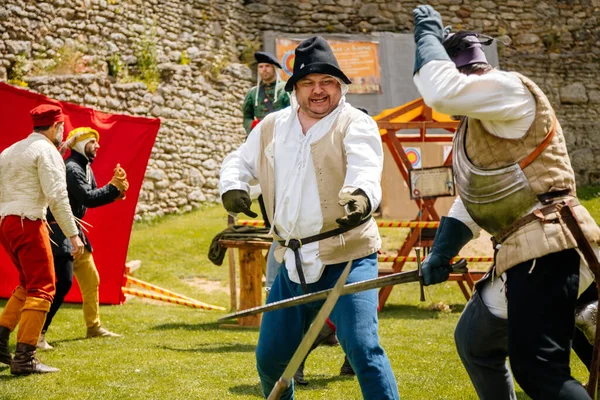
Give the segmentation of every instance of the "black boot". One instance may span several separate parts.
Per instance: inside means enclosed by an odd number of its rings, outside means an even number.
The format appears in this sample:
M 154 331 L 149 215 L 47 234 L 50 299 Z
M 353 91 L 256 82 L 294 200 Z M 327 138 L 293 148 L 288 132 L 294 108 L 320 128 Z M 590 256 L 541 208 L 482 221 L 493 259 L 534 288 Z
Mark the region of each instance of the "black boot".
M 304 385 L 308 385 L 308 381 L 305 380 L 304 375 L 304 360 L 294 375 L 294 380 L 295 384 Z
M 47 373 L 58 372 L 59 369 L 48 366 L 40 362 L 35 356 L 37 346 L 24 343 L 17 343 L 15 355 L 11 363 L 11 374 L 16 375 L 28 375 L 34 373 Z
M 356 375 L 355 372 L 350 364 L 348 359 L 346 355 L 344 361 L 344 362 L 342 366 L 341 365 L 340 376 L 354 376 Z
M 338 341 L 334 330 L 330 328 L 331 327 L 326 323 L 315 341 L 315 347 L 319 345 L 334 346 L 340 345 Z
M 0 325 L 0 362 L 5 364 L 10 365 L 12 358 L 9 350 L 8 343 L 10 334 L 10 330 L 6 327 Z
M 340 345 L 336 337 L 335 332 L 326 322 L 323 326 L 311 348 L 311 351 L 320 345 L 324 345 L 333 346 Z

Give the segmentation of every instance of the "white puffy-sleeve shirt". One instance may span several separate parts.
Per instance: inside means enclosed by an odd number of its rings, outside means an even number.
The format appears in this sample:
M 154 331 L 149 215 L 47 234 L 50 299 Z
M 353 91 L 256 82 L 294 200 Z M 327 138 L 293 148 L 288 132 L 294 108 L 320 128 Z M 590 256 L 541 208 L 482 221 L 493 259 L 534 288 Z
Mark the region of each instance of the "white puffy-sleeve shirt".
M 44 135 L 37 133 L 32 133 L 27 138 L 16 143 L 4 150 L 0 155 L 0 217 L 14 215 L 33 220 L 46 220 L 46 208 L 50 208 L 56 220 L 66 237 L 76 236 L 78 232 L 69 202 L 66 183 L 66 171 L 64 162 L 56 148 Z
M 339 105 L 334 111 L 319 121 L 304 134 L 298 118 L 298 106 L 294 101 L 290 107 L 276 113 L 274 142 L 270 146 L 273 150 L 275 177 L 275 197 L 276 209 L 272 224 L 277 233 L 284 239 L 299 239 L 318 234 L 323 224 L 316 174 L 314 169 L 310 145 L 324 136 L 330 129 L 344 107 L 352 107 L 342 98 Z M 347 170 L 342 191 L 353 191 L 360 187 L 367 195 L 373 210 L 377 208 L 381 201 L 381 188 L 380 184 L 383 165 L 383 151 L 378 126 L 372 118 L 365 114 L 350 123 L 344 139 L 344 143 L 347 159 Z M 219 189 L 221 194 L 234 189 L 249 191 L 249 182 L 257 178 L 257 165 L 260 148 L 261 121 L 250 134 L 246 142 L 226 157 L 222 164 Z M 311 243 L 300 248 L 306 282 L 313 283 L 319 279 L 324 268 L 318 254 L 318 243 Z M 287 248 L 284 258 L 291 281 L 300 283 L 295 267 L 293 252 Z

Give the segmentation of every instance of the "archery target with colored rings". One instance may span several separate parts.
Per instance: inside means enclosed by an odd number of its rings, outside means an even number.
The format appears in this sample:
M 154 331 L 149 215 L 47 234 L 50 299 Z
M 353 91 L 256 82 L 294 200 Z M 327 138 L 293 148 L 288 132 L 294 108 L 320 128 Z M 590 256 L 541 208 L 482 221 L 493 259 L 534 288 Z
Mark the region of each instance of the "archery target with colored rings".
M 282 63 L 283 71 L 289 75 L 291 76 L 293 73 L 293 69 L 295 58 L 295 50 L 291 50 L 284 53 L 284 54 L 282 58 Z
M 420 148 L 416 147 L 406 147 L 405 150 L 406 155 L 413 168 L 421 168 L 421 152 Z

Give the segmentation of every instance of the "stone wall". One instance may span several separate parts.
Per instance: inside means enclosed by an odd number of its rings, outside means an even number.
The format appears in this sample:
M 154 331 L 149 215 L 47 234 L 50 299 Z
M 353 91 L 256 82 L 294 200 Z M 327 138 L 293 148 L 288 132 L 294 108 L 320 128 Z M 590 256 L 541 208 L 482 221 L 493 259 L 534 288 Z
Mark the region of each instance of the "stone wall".
M 265 30 L 293 33 L 368 33 L 376 31 L 412 32 L 412 9 L 420 3 L 415 1 L 357 0 L 49 0 L 4 0 L 0 6 L 0 78 L 55 98 L 107 111 L 161 118 L 162 124 L 149 164 L 137 211 L 137 219 L 190 210 L 205 201 L 218 200 L 218 170 L 223 157 L 245 139 L 241 125 L 241 103 L 253 80 L 252 71 L 247 65 Z M 477 0 L 429 0 L 455 29 L 474 29 L 502 39 L 508 46 L 500 46 L 500 60 L 502 68 L 523 72 L 539 84 L 552 101 L 565 132 L 579 184 L 600 183 L 600 134 L 597 125 L 600 112 L 600 30 L 598 24 L 600 0 L 570 0 L 537 2 Z
M 23 70 L 12 83 L 25 82 L 30 89 L 54 98 L 96 108 L 105 111 L 161 118 L 161 127 L 150 159 L 136 213 L 136 219 L 150 218 L 167 213 L 188 211 L 206 201 L 213 202 L 218 199 L 218 172 L 222 158 L 246 138 L 241 121 L 241 103 L 253 80 L 250 68 L 239 62 L 255 35 L 245 23 L 245 11 L 240 1 L 220 0 L 49 0 L 42 3 L 20 0 L 6 0 L 0 7 L 0 79 L 15 78 L 15 71 Z M 144 53 L 154 52 L 155 69 L 161 80 L 155 89 L 134 75 Z M 111 60 L 118 60 L 120 71 L 115 78 L 108 75 Z M 127 65 L 132 72 L 123 76 Z
M 429 1 L 341 0 L 247 0 L 246 10 L 256 23 L 256 31 L 269 30 L 293 33 L 369 33 L 374 31 L 411 32 L 413 27 L 412 11 L 417 5 L 425 3 L 432 5 L 441 13 L 445 23 L 453 26 L 454 30 L 475 30 L 499 38 L 510 46 L 500 46 L 500 68 L 521 72 L 531 78 L 545 91 L 553 105 L 566 135 L 572 162 L 579 184 L 600 184 L 600 64 L 600 0 L 521 1 L 511 0 L 433 0 Z

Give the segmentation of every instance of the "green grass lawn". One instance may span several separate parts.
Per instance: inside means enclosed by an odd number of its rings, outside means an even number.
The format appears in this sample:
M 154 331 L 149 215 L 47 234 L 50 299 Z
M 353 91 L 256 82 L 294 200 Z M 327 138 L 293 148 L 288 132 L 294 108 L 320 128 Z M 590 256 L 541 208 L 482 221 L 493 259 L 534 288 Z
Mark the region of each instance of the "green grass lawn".
M 6 366 L 0 366 L 0 399 L 212 399 L 260 399 L 261 394 L 253 356 L 259 330 L 252 328 L 223 329 L 215 321 L 225 312 L 210 312 L 131 297 L 122 306 L 102 306 L 101 319 L 108 329 L 124 334 L 122 338 L 86 340 L 80 305 L 65 304 L 55 318 L 46 338 L 56 349 L 39 353 L 43 361 L 62 370 L 56 374 L 13 378 Z M 380 315 L 380 337 L 391 361 L 402 399 L 477 399 L 476 395 L 455 351 L 452 334 L 465 301 L 455 282 L 426 288 L 427 303 L 419 303 L 418 285 L 410 284 L 396 287 Z M 182 216 L 170 216 L 153 223 L 142 223 L 134 225 L 128 260 L 141 260 L 141 268 L 133 272 L 135 277 L 211 304 L 229 307 L 227 260 L 221 268 L 210 264 L 206 254 L 211 238 L 225 227 L 225 212 L 216 205 Z M 356 379 L 338 377 L 344 354 L 339 347 L 319 347 L 307 360 L 305 372 L 310 384 L 297 390 L 297 399 L 362 399 Z M 582 202 L 590 209 L 596 221 L 600 221 L 600 186 L 581 190 Z M 574 376 L 584 382 L 587 378 L 586 370 L 574 355 L 572 362 Z M 385 246 L 393 247 L 404 232 L 385 230 Z M 431 311 L 428 306 L 439 301 L 451 306 L 449 312 Z M 519 400 L 528 398 L 519 389 Z M 15 337 L 13 333 L 10 346 L 14 349 Z

